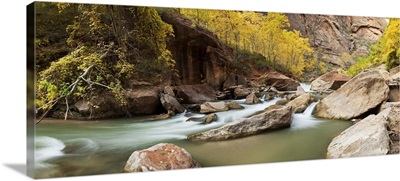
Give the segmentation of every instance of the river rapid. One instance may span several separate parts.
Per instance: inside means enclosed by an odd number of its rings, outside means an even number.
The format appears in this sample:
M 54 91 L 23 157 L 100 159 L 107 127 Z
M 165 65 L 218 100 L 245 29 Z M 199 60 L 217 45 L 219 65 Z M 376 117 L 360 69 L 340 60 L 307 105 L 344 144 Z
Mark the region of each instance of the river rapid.
M 192 142 L 186 139 L 188 135 L 198 133 L 222 126 L 240 118 L 249 117 L 281 99 L 276 98 L 256 105 L 245 105 L 243 100 L 233 100 L 244 106 L 244 110 L 232 110 L 224 112 L 218 112 L 218 121 L 208 124 L 185 121 L 190 118 L 205 116 L 201 114 L 186 112 L 165 120 L 151 121 L 143 117 L 113 119 L 93 121 L 84 121 L 44 119 L 35 129 L 36 134 L 35 143 L 35 178 L 42 178 L 100 174 L 121 173 L 128 158 L 133 151 L 147 148 L 158 143 L 173 143 L 184 148 L 204 167 L 264 163 L 318 159 L 324 158 L 330 141 L 342 131 L 351 126 L 351 122 L 345 121 L 320 119 L 313 116 L 312 112 L 316 103 L 311 104 L 304 113 L 294 114 L 292 125 L 288 128 L 232 140 L 209 142 Z

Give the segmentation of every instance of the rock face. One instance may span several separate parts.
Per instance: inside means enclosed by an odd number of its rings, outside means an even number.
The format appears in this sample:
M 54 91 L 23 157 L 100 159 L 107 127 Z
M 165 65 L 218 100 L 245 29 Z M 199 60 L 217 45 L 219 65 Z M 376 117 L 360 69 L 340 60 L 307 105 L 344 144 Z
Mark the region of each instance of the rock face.
M 345 158 L 350 157 L 369 156 L 384 155 L 388 153 L 389 149 L 389 135 L 386 129 L 386 119 L 381 115 L 371 115 L 366 118 L 360 121 L 354 125 L 342 132 L 339 136 L 335 137 L 328 147 L 327 158 Z
M 271 71 L 267 73 L 266 80 L 266 85 L 275 87 L 277 90 L 282 91 L 296 91 L 298 86 L 300 86 L 299 82 L 296 81 L 278 72 L 274 71 Z
M 185 111 L 185 109 L 175 98 L 168 94 L 161 94 L 161 96 L 160 100 L 162 105 L 166 111 L 171 111 L 177 113 L 181 113 Z
M 142 115 L 155 114 L 160 112 L 161 104 L 160 100 L 159 95 L 160 90 L 156 87 L 148 86 L 149 87 L 144 87 L 132 90 L 128 90 L 126 94 L 127 94 L 129 106 L 129 112 L 134 113 L 132 114 Z
M 381 115 L 385 117 L 387 121 L 387 127 L 389 135 L 390 141 L 390 145 L 389 143 L 390 149 L 388 153 L 389 154 L 396 154 L 400 152 L 400 108 L 398 105 L 400 104 L 397 104 L 397 107 L 395 106 L 387 108 L 379 113 L 379 115 Z
M 197 26 L 193 26 L 193 23 L 189 20 L 169 12 L 165 12 L 161 14 L 162 20 L 172 25 L 175 37 L 170 37 L 168 43 L 168 49 L 171 51 L 173 58 L 176 62 L 176 69 L 179 73 L 179 80 L 176 80 L 177 83 L 186 84 L 198 84 L 203 83 L 203 81 L 215 89 L 222 89 L 223 84 L 228 76 L 228 69 L 233 59 L 233 49 L 224 44 L 212 33 L 208 30 Z
M 124 168 L 124 172 L 145 172 L 149 171 L 172 170 L 179 169 L 196 168 L 201 167 L 197 161 L 193 160 L 191 155 L 184 149 L 173 144 L 165 143 L 161 143 L 146 149 L 133 152 L 129 158 Z
M 222 101 L 218 101 L 220 102 L 207 102 L 201 105 L 200 106 L 200 113 L 211 113 L 225 111 L 229 110 L 229 109 L 228 105 L 224 102 Z
M 214 90 L 209 86 L 205 84 L 200 84 L 202 85 L 182 85 L 178 86 L 175 88 L 177 92 L 176 93 L 177 98 L 178 98 L 182 99 L 182 103 L 185 104 L 198 104 L 203 103 L 207 101 L 211 101 L 216 100 L 216 94 Z
M 315 116 L 324 118 L 333 119 L 349 119 L 357 117 L 377 107 L 383 102 L 388 99 L 389 89 L 387 83 L 390 78 L 388 72 L 380 70 L 369 70 L 359 74 L 349 81 L 336 91 L 324 98 L 316 105 L 315 110 Z
M 288 29 L 295 29 L 300 31 L 303 36 L 309 38 L 309 41 L 314 50 L 320 54 L 318 58 L 319 58 L 326 62 L 339 67 L 345 67 L 347 63 L 355 63 L 353 62 L 347 62 L 341 58 L 344 53 L 360 55 L 367 55 L 369 52 L 369 46 L 377 41 L 377 40 L 383 33 L 387 25 L 387 24 L 384 18 L 359 17 L 343 16 L 319 15 L 297 14 L 287 14 L 291 27 Z
M 232 87 L 240 85 L 245 86 L 247 86 L 247 82 L 246 78 L 242 77 L 244 76 L 239 76 L 232 73 L 230 73 L 227 79 L 224 83 L 223 85 L 223 89 L 226 90 Z
M 339 73 L 337 70 L 333 70 L 333 71 L 326 73 L 319 77 L 311 83 L 311 87 L 310 90 L 317 91 L 325 91 L 329 89 L 332 90 L 336 90 L 338 89 L 344 84 L 351 79 L 351 77 L 344 74 Z
M 286 106 L 292 106 L 294 109 L 295 113 L 301 113 L 305 111 L 306 109 L 314 100 L 313 96 L 309 93 L 305 94 L 304 94 L 287 103 Z
M 213 141 L 230 139 L 235 138 L 252 135 L 268 130 L 272 130 L 280 128 L 289 127 L 292 121 L 293 111 L 291 107 L 281 107 L 281 108 L 269 110 L 253 116 L 235 121 L 219 128 L 214 129 L 201 133 L 189 136 L 188 139 L 194 141 Z
M 254 104 L 261 103 L 261 101 L 256 95 L 253 91 L 252 93 L 247 96 L 245 102 L 245 104 Z

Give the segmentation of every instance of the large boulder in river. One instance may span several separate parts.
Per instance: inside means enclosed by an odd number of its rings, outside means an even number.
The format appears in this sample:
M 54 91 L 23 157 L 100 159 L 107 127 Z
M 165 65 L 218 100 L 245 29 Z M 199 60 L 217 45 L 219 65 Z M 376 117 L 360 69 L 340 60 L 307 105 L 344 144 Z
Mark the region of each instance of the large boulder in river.
M 134 114 L 141 115 L 146 115 L 160 113 L 160 110 L 162 110 L 161 104 L 159 96 L 160 91 L 159 88 L 151 86 L 145 86 L 147 87 L 143 87 L 135 89 L 128 90 L 127 89 L 126 94 L 128 98 L 129 112 Z
M 286 106 L 292 106 L 294 109 L 295 113 L 300 113 L 304 112 L 309 105 L 315 100 L 313 96 L 309 93 L 305 94 L 304 94 L 287 103 Z
M 388 132 L 386 128 L 387 123 L 385 117 L 380 114 L 376 115 L 371 115 L 364 119 L 358 122 L 344 131 L 338 136 L 334 138 L 328 147 L 327 158 L 341 158 L 352 157 L 369 156 L 384 155 L 388 153 L 389 149 L 389 143 L 390 141 Z
M 180 99 L 181 99 L 183 104 L 199 104 L 203 103 L 207 101 L 211 101 L 216 100 L 216 93 L 213 88 L 205 84 L 201 84 L 199 85 L 181 85 L 176 87 L 176 97 Z
M 292 124 L 292 119 L 293 111 L 291 107 L 284 106 L 280 108 L 269 110 L 256 115 L 250 117 L 237 120 L 231 123 L 225 125 L 219 128 L 214 129 L 201 133 L 189 136 L 188 139 L 194 141 L 214 141 L 223 140 L 241 137 L 252 135 L 265 131 L 288 127 Z
M 124 168 L 124 172 L 145 172 L 149 171 L 172 170 L 179 169 L 196 168 L 201 167 L 199 163 L 192 158 L 192 157 L 185 149 L 169 143 L 161 143 L 146 149 L 133 152 L 129 158 Z
M 344 84 L 351 79 L 351 76 L 346 75 L 338 72 L 337 70 L 333 70 L 333 71 L 326 73 L 319 77 L 311 83 L 311 87 L 310 90 L 319 92 L 328 90 L 328 89 L 332 90 L 336 90 L 338 89 Z
M 278 72 L 274 71 L 269 71 L 271 72 L 268 72 L 265 78 L 265 83 L 266 85 L 275 87 L 277 90 L 282 91 L 296 91 L 298 86 L 300 86 L 299 82 L 296 81 Z
M 349 81 L 336 91 L 321 100 L 316 106 L 314 112 L 315 112 L 315 116 L 324 118 L 333 119 L 351 119 L 359 116 L 377 107 L 383 102 L 388 99 L 389 89 L 387 82 L 391 81 L 391 79 L 388 72 L 380 70 L 370 70 L 362 72 Z
M 205 103 L 200 105 L 200 113 L 211 113 L 225 111 L 229 110 L 229 108 L 227 104 L 223 101 L 218 101 L 220 102 L 205 102 Z
M 161 103 L 166 111 L 171 111 L 177 113 L 181 113 L 185 111 L 185 109 L 175 98 L 168 94 L 161 94 L 161 98 L 160 99 Z

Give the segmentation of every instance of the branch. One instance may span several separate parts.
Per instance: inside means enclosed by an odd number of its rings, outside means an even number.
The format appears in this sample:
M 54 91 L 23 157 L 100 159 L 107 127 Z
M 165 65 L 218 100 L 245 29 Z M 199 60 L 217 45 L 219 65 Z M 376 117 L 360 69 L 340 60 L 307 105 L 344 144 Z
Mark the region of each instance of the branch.
M 50 102 L 45 104 L 46 105 L 53 103 L 49 108 L 41 117 L 36 124 L 39 124 L 42 120 L 48 113 L 53 107 L 53 106 L 57 104 L 60 99 L 65 98 L 67 109 L 65 113 L 64 119 L 66 120 L 68 116 L 69 109 L 68 96 L 72 94 L 75 90 L 79 82 L 79 81 L 83 80 L 84 81 L 90 85 L 96 85 L 104 87 L 110 89 L 116 89 L 100 83 L 85 79 L 85 77 L 89 72 L 92 68 L 97 68 L 95 69 L 99 70 L 95 65 L 91 65 L 70 85 L 67 87 L 72 89 L 67 93 L 65 95 L 64 93 L 59 97 L 56 99 Z M 43 109 L 43 105 L 42 107 L 38 108 L 38 110 Z

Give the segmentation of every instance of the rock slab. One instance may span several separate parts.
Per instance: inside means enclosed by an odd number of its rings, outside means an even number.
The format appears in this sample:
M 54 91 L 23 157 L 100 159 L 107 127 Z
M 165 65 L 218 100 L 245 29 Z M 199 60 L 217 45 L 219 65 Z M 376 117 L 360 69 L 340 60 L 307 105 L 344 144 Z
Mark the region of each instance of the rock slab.
M 252 116 L 248 118 L 240 119 L 219 128 L 214 129 L 201 133 L 189 136 L 188 139 L 192 141 L 214 141 L 223 140 L 241 137 L 252 135 L 269 130 L 273 130 L 281 128 L 290 127 L 292 120 L 293 111 L 291 107 L 285 106 L 279 107 L 279 108 L 268 110 L 256 115 Z
M 375 108 L 388 99 L 389 93 L 389 88 L 387 82 L 391 80 L 388 72 L 380 70 L 369 70 L 359 74 L 349 81 L 336 91 L 324 98 L 316 105 L 315 110 L 315 116 L 324 118 L 333 119 L 343 119 L 348 120 L 359 116 Z
M 199 163 L 193 159 L 191 155 L 185 149 L 169 143 L 161 143 L 146 149 L 133 152 L 129 158 L 124 168 L 124 172 L 146 172 L 150 171 L 171 170 L 180 169 L 195 168 L 202 167 Z

